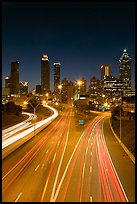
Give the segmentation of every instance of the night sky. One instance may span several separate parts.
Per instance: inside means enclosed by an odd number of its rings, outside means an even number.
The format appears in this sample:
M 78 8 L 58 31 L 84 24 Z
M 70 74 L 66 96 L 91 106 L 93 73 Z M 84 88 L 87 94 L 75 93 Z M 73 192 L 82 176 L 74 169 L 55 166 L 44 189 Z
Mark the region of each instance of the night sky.
M 36 85 L 41 84 L 41 58 L 42 54 L 46 54 L 49 56 L 51 73 L 51 88 L 53 91 L 53 69 L 53 62 L 61 62 L 61 80 L 65 77 L 73 82 L 83 76 L 87 81 L 87 86 L 91 77 L 95 76 L 100 80 L 100 68 L 102 64 L 112 64 L 111 74 L 119 78 L 119 60 L 125 48 L 132 59 L 131 73 L 132 85 L 134 89 L 135 83 L 135 7 L 134 2 L 130 1 L 121 3 L 117 2 L 90 2 L 81 2 L 77 3 L 71 2 L 56 2 L 44 2 L 39 3 L 37 2 L 27 3 L 13 2 L 9 3 L 9 2 L 2 3 L 2 86 L 5 86 L 4 78 L 8 75 L 10 75 L 11 63 L 12 60 L 19 60 L 20 64 L 19 77 L 20 81 L 29 81 L 29 90 L 33 89 Z

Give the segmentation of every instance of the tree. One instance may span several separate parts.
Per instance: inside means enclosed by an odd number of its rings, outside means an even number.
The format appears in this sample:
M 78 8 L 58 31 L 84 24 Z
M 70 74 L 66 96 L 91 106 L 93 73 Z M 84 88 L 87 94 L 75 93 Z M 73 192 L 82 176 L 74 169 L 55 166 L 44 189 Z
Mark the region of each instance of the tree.
M 16 105 L 16 113 L 15 113 L 18 117 L 21 113 L 22 115 L 22 107 L 20 105 Z
M 5 111 L 6 113 L 10 113 L 15 114 L 16 110 L 16 106 L 14 102 L 9 102 L 5 104 Z
M 121 110 L 121 114 L 122 116 L 124 112 L 123 111 L 122 107 L 118 106 L 117 106 L 113 108 L 111 112 L 112 114 L 112 116 L 120 116 L 120 108 Z
M 40 100 L 34 97 L 35 98 L 30 99 L 27 106 L 29 110 L 31 110 L 33 113 L 33 109 L 39 105 L 40 104 Z

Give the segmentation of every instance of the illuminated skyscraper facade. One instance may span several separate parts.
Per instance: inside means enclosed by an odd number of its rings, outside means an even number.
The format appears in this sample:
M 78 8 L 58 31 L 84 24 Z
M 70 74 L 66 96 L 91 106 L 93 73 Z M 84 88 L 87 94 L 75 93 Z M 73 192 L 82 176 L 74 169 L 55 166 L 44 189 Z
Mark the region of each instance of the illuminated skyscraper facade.
M 5 79 L 5 88 L 10 88 L 11 78 L 10 76 L 6 76 Z
M 10 90 L 10 94 L 19 94 L 19 62 L 17 61 L 12 61 L 11 64 L 11 79 Z
M 42 57 L 41 62 L 41 85 L 42 93 L 45 94 L 45 93 L 50 91 L 50 63 L 47 55 L 44 54 Z
M 125 49 L 121 57 L 120 58 L 119 63 L 120 75 L 119 79 L 120 77 L 120 80 L 123 80 L 124 84 L 123 91 L 124 89 L 124 93 L 127 93 L 125 92 L 131 90 L 131 59 Z
M 58 63 L 54 63 L 53 66 L 54 64 L 54 90 L 55 96 L 57 94 L 58 96 L 59 91 L 60 91 L 58 87 L 60 84 L 60 65 L 62 64 Z
M 111 65 L 105 64 L 101 66 L 101 80 L 104 79 L 104 76 L 110 76 L 110 73 Z
M 20 87 L 19 88 L 20 90 L 20 94 L 28 94 L 28 82 L 24 82 L 20 81 L 19 83 Z

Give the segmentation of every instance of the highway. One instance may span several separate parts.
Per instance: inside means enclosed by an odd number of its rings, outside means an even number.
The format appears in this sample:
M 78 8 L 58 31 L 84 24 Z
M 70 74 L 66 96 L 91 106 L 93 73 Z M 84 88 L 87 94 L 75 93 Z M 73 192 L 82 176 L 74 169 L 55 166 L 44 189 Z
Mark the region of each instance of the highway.
M 4 130 L 3 129 L 2 136 L 2 149 L 3 149 L 9 146 L 14 143 L 15 143 L 19 140 L 25 137 L 31 133 L 34 132 L 34 128 L 35 130 L 35 131 L 42 126 L 46 124 L 48 124 L 58 116 L 58 112 L 54 109 L 52 107 L 44 105 L 48 108 L 52 111 L 53 111 L 53 115 L 49 117 L 38 122 L 35 122 L 35 124 L 30 122 L 31 121 L 37 118 L 37 115 L 36 115 L 29 113 L 24 113 L 29 115 L 29 118 L 18 124 Z
M 21 113 L 24 114 L 25 114 L 29 116 L 26 120 L 22 121 L 22 122 L 10 127 L 3 130 L 2 131 L 2 144 L 4 144 L 6 140 L 15 134 L 22 130 L 23 130 L 29 126 L 30 126 L 31 122 L 35 119 L 38 117 L 37 116 L 31 113 L 23 112 Z
M 110 152 L 114 152 L 113 149 L 108 150 L 105 139 L 106 138 L 105 134 L 109 135 L 107 142 L 111 136 L 110 127 L 107 125 L 104 132 L 104 122 L 110 117 L 109 113 L 102 113 L 100 114 L 86 126 L 83 132 L 80 131 L 80 128 L 76 128 L 74 116 L 72 108 L 68 107 L 60 116 L 41 132 L 21 147 L 5 158 L 2 162 L 2 201 L 5 202 L 81 202 L 123 202 L 134 201 L 134 196 L 130 197 L 131 193 L 128 189 L 133 189 L 133 183 L 129 186 L 121 176 L 119 169 L 124 168 L 119 165 L 114 166 L 114 162 L 110 156 Z M 133 164 L 129 162 L 129 158 L 123 160 L 123 165 L 128 165 L 133 167 Z M 123 171 L 122 174 L 128 178 L 127 171 Z M 121 149 L 120 145 L 117 142 L 117 149 Z M 134 177 L 132 170 L 130 174 Z

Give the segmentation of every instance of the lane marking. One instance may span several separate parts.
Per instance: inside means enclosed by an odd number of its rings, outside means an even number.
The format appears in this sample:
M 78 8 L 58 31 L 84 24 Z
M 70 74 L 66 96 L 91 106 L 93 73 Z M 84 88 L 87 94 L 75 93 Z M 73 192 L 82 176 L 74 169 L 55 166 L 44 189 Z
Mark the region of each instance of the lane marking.
M 84 161 L 83 171 L 82 174 L 84 178 L 85 167 L 85 163 Z
M 63 182 L 68 169 L 72 160 L 72 158 L 73 158 L 76 151 L 81 140 L 83 136 L 86 131 L 86 129 L 81 135 L 74 149 L 68 162 L 63 174 L 61 179 L 56 190 L 56 193 L 54 193 L 54 199 L 52 195 L 50 201 L 51 202 L 55 202 L 59 193 L 61 187 Z M 101 119 L 102 121 L 102 118 L 101 118 L 95 122 L 98 124 L 100 121 Z M 90 127 L 93 126 L 93 120 L 92 123 L 89 125 Z M 53 194 L 53 191 L 52 192 Z
M 90 174 L 92 171 L 92 166 L 90 166 Z
M 59 193 L 59 191 L 63 182 L 65 176 L 71 161 L 77 148 L 78 144 L 79 144 L 81 139 L 84 134 L 84 132 L 83 132 L 76 145 L 70 158 L 65 169 L 60 182 L 56 191 L 56 193 L 54 193 L 55 189 L 54 190 L 54 192 L 52 189 L 52 194 L 50 200 L 50 202 L 55 202 L 57 197 Z M 55 187 L 55 183 L 56 184 L 55 182 L 53 189 Z M 54 194 L 54 199 L 53 197 Z
M 62 155 L 58 168 L 56 176 L 52 190 L 50 201 L 51 202 L 55 202 L 54 199 L 55 193 L 55 189 L 56 187 L 59 174 L 59 173 L 62 163 L 66 149 L 68 141 L 69 131 L 69 130 L 68 128 L 66 140 Z M 70 125 L 70 120 L 69 122 L 69 127 Z
M 39 165 L 38 165 L 35 170 L 36 172 L 39 167 Z
M 86 156 L 88 151 L 88 147 L 87 145 L 86 152 Z
M 16 199 L 15 201 L 16 203 L 22 194 L 22 192 L 21 192 Z
M 92 196 L 90 196 L 90 202 L 92 202 Z
M 60 142 L 60 140 L 59 140 L 57 145 L 59 146 Z

